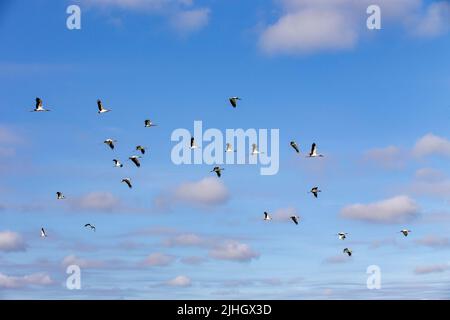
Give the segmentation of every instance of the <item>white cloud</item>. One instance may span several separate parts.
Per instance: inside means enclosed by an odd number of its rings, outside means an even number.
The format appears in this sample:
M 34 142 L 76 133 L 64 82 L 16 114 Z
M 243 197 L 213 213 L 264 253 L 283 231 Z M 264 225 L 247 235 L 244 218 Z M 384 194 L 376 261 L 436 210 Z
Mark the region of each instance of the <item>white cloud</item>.
M 205 262 L 208 259 L 201 257 L 193 256 L 189 256 L 181 259 L 181 262 L 188 265 L 199 265 Z
M 431 133 L 429 133 L 418 140 L 415 145 L 413 149 L 413 154 L 418 157 L 423 157 L 431 155 L 439 155 L 447 157 L 450 157 L 450 141 L 445 138 L 437 136 Z
M 261 34 L 259 40 L 261 48 L 265 51 L 272 54 L 278 53 L 285 54 L 301 54 L 331 50 L 343 50 L 353 48 L 364 34 L 368 32 L 366 28 L 366 20 L 368 16 L 365 11 L 369 5 L 376 4 L 380 6 L 382 15 L 382 26 L 389 24 L 398 24 L 404 27 L 413 34 L 436 35 L 444 33 L 447 29 L 446 25 L 447 9 L 444 3 L 426 5 L 425 0 L 379 0 L 375 3 L 370 0 L 279 0 L 282 12 L 277 21 L 267 26 Z
M 10 276 L 0 273 L 0 288 L 13 289 L 21 288 L 31 286 L 41 286 L 50 285 L 54 283 L 48 274 L 42 273 L 36 273 L 20 277 L 14 276 Z
M 167 285 L 177 287 L 188 287 L 192 285 L 192 281 L 189 277 L 181 275 L 180 275 L 166 282 Z
M 383 223 L 398 223 L 408 221 L 416 217 L 419 213 L 419 208 L 414 200 L 407 196 L 398 196 L 377 202 L 366 204 L 355 204 L 347 206 L 341 210 L 341 216 L 348 219 L 352 219 L 370 222 Z
M 210 250 L 209 255 L 210 257 L 221 260 L 226 260 L 242 262 L 248 262 L 259 257 L 261 255 L 254 251 L 249 245 L 235 241 L 227 241 L 223 243 L 218 245 L 217 245 Z
M 415 171 L 415 178 L 418 180 L 423 181 L 434 182 L 441 181 L 445 179 L 445 175 L 442 171 L 431 168 L 421 168 Z
M 17 233 L 9 231 L 4 231 L 0 232 L 0 251 L 9 252 L 25 251 L 27 247 L 27 246 L 21 235 Z
M 364 160 L 378 166 L 380 166 L 386 169 L 398 169 L 404 167 L 405 158 L 404 154 L 398 147 L 394 146 L 390 146 L 383 148 L 375 148 L 367 151 L 363 156 Z
M 104 262 L 99 260 L 87 259 L 80 258 L 74 255 L 69 255 L 64 258 L 61 264 L 65 267 L 72 265 L 76 265 L 80 267 L 81 268 L 101 268 L 105 266 Z
M 155 203 L 158 208 L 168 209 L 172 205 L 177 203 L 186 204 L 198 207 L 208 207 L 220 205 L 226 203 L 229 198 L 229 192 L 223 182 L 216 178 L 212 177 L 208 177 L 198 181 L 184 183 L 174 188 L 174 190 L 167 192 L 155 199 Z
M 163 267 L 168 266 L 173 263 L 176 259 L 174 256 L 168 255 L 161 253 L 154 253 L 150 255 L 143 261 L 142 265 L 147 266 L 156 266 Z
M 348 256 L 344 255 L 336 255 L 334 256 L 329 257 L 323 261 L 325 262 L 323 263 L 330 264 L 337 264 L 346 263 L 352 260 L 348 259 Z

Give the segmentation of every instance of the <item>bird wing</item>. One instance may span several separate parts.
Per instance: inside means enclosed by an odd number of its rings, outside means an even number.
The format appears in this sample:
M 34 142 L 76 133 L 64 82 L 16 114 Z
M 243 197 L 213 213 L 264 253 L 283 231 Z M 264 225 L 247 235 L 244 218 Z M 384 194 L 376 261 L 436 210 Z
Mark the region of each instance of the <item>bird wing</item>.
M 38 97 L 36 97 L 36 109 L 40 107 L 42 107 L 42 100 Z
M 235 98 L 230 98 L 229 100 L 232 106 L 235 107 L 237 106 L 237 102 Z
M 102 102 L 99 98 L 97 101 L 98 110 L 101 111 L 103 110 L 103 107 Z
M 132 162 L 138 167 L 140 167 L 140 163 L 138 159 L 139 158 L 134 157 L 130 159 L 132 160 Z
M 317 150 L 316 143 L 313 143 L 311 149 L 310 155 L 312 155 L 316 154 L 316 148 Z
M 194 137 L 191 137 L 190 145 L 192 148 L 195 144 L 195 141 Z

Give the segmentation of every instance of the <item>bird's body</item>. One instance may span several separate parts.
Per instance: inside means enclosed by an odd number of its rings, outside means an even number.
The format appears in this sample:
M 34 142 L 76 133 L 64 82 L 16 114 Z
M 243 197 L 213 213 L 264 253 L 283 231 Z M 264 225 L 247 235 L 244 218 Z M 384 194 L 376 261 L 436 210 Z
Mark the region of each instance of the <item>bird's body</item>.
M 343 253 L 347 254 L 349 256 L 353 255 L 352 254 L 352 250 L 348 248 L 345 248 L 343 251 Z
M 132 187 L 131 179 L 129 178 L 125 178 L 120 182 L 125 183 L 126 183 L 129 188 L 131 189 Z
M 296 142 L 295 141 L 291 141 L 290 144 L 293 149 L 298 153 L 300 153 L 300 150 Z
M 317 187 L 313 187 L 310 191 L 310 193 L 312 193 L 316 199 L 317 197 L 318 199 L 318 193 L 322 191 Z
M 45 228 L 41 228 L 41 237 L 43 238 L 47 237 L 47 235 L 44 229 Z
M 268 212 L 264 212 L 264 221 L 268 221 L 272 220 L 272 218 Z
M 93 225 L 89 223 L 85 224 L 86 229 L 87 227 L 91 228 L 92 231 L 93 229 L 94 233 L 96 231 L 96 227 Z
M 114 167 L 118 167 L 122 168 L 123 166 L 123 165 L 119 160 L 115 159 L 113 159 L 114 165 Z
M 136 165 L 137 168 L 138 166 L 138 169 L 141 165 L 139 161 L 139 158 L 141 157 L 137 156 L 132 156 L 128 158 Z
M 98 112 L 99 114 L 106 113 L 106 112 L 110 112 L 111 110 L 104 108 L 102 101 L 99 99 L 97 100 Z
M 348 234 L 349 233 L 340 232 L 337 234 L 339 238 L 339 240 L 345 240 Z
M 412 230 L 404 229 L 400 231 L 405 237 L 407 237 L 411 231 Z
M 157 126 L 156 124 L 152 124 L 154 123 L 150 120 L 148 119 L 144 121 L 144 126 L 147 128 Z
M 145 147 L 144 147 L 140 145 L 139 145 L 137 146 L 136 147 L 136 151 L 142 152 L 141 153 L 141 154 L 145 154 L 146 150 Z
M 309 152 L 309 157 L 323 157 L 323 155 L 322 154 L 318 154 L 317 151 L 317 147 L 316 143 L 313 143 L 311 149 L 310 154 Z
M 105 140 L 104 143 L 108 146 L 109 146 L 111 150 L 114 150 L 115 146 L 115 144 L 113 144 L 117 141 L 116 140 L 110 139 L 109 138 Z
M 221 172 L 226 169 L 222 168 L 221 168 L 217 166 L 213 168 L 214 169 L 209 172 L 215 172 L 220 179 L 221 176 Z
M 292 216 L 290 217 L 293 222 L 297 225 L 299 224 L 300 217 L 298 216 Z
M 61 200 L 65 199 L 65 197 L 62 192 L 56 192 L 57 198 L 57 200 Z
M 36 97 L 35 102 L 36 100 L 35 108 L 32 110 L 30 111 L 35 112 L 45 112 L 50 111 L 49 109 L 45 109 L 43 106 L 43 104 L 42 100 L 38 97 Z
M 229 101 L 233 108 L 236 108 L 237 106 L 237 104 L 238 100 L 242 100 L 242 99 L 236 96 L 235 97 L 231 97 L 230 96 Z

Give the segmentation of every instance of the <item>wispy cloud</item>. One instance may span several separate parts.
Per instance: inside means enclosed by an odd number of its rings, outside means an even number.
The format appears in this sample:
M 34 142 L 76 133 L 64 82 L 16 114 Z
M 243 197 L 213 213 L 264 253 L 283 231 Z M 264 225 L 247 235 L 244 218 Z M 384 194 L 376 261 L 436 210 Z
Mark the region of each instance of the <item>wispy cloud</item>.
M 433 155 L 439 155 L 447 157 L 450 157 L 450 142 L 448 139 L 435 135 L 432 133 L 428 133 L 417 141 L 413 149 L 413 155 L 419 157 L 423 157 Z
M 363 156 L 364 161 L 376 166 L 379 166 L 385 169 L 399 169 L 403 168 L 405 164 L 406 156 L 404 152 L 399 148 L 395 146 L 389 146 L 384 148 L 376 148 L 366 151 Z
M 415 241 L 417 244 L 433 248 L 449 248 L 450 246 L 450 240 L 448 237 L 444 237 L 433 235 L 429 235 Z
M 189 277 L 181 275 L 167 281 L 166 284 L 170 286 L 179 287 L 188 287 L 192 285 L 192 281 Z
M 174 256 L 161 253 L 152 253 L 140 264 L 144 266 L 156 267 L 154 266 L 161 267 L 165 267 L 171 265 L 176 259 L 176 257 Z
M 419 266 L 414 269 L 414 273 L 418 275 L 422 275 L 436 273 L 442 273 L 447 271 L 450 270 L 450 266 L 447 264 L 437 264 L 435 265 L 429 265 Z
M 53 284 L 53 281 L 50 276 L 44 273 L 36 273 L 28 275 L 22 276 L 10 276 L 0 273 L 0 288 L 12 289 L 16 289 L 31 286 L 45 286 Z
M 419 207 L 414 200 L 407 196 L 398 196 L 395 197 L 368 204 L 354 204 L 344 207 L 341 211 L 341 217 L 369 222 L 384 223 L 397 223 L 411 220 L 417 217 L 419 213 Z

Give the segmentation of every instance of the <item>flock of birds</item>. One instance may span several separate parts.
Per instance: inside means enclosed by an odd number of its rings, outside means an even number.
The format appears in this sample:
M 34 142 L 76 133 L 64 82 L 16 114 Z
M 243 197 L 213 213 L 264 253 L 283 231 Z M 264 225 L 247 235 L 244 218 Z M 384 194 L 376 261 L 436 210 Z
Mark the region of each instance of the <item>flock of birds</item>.
M 317 143 L 312 143 L 310 151 L 306 156 L 310 158 L 323 157 L 325 156 L 317 152 Z M 51 110 L 44 108 L 42 100 L 37 96 L 35 108 L 31 112 L 46 112 Z M 104 107 L 102 102 L 99 98 L 97 101 L 98 113 L 102 114 L 112 111 Z M 142 157 L 138 155 L 133 155 L 128 158 L 138 169 L 141 165 L 139 159 Z M 229 98 L 229 102 L 234 109 L 238 106 L 238 101 L 243 100 L 239 97 L 235 96 Z M 113 151 L 115 147 L 116 140 L 108 138 L 103 142 Z M 226 169 L 216 166 L 209 172 L 214 172 L 219 179 L 222 175 L 222 171 Z M 256 156 L 263 153 L 259 151 L 257 144 L 252 144 L 251 156 Z M 317 199 L 321 190 L 316 186 L 309 191 Z M 191 138 L 189 148 L 192 150 L 199 148 L 193 136 Z M 294 149 L 296 153 L 300 154 L 300 149 L 298 145 L 295 141 L 291 141 L 290 146 Z M 345 240 L 350 233 L 344 232 L 339 232 L 337 235 L 339 240 Z M 130 178 L 123 178 L 121 182 L 126 184 L 130 190 L 133 186 Z M 148 128 L 156 126 L 151 120 L 147 119 L 144 122 L 144 126 Z M 227 153 L 232 152 L 236 152 L 231 144 L 227 142 L 225 152 Z M 300 221 L 300 217 L 296 215 L 293 215 L 289 217 L 297 226 Z M 145 147 L 139 145 L 134 149 L 144 155 L 146 151 Z M 272 221 L 271 214 L 265 211 L 263 221 Z M 122 168 L 123 164 L 117 159 L 113 159 L 114 167 Z M 351 257 L 353 253 L 351 249 L 347 247 L 343 249 L 343 253 Z M 56 192 L 57 200 L 62 200 L 66 198 L 61 191 Z M 398 232 L 402 233 L 406 238 L 412 230 L 404 229 Z M 94 225 L 88 223 L 83 226 L 89 228 L 95 232 L 96 229 Z M 47 234 L 44 228 L 41 228 L 41 237 L 46 238 Z

